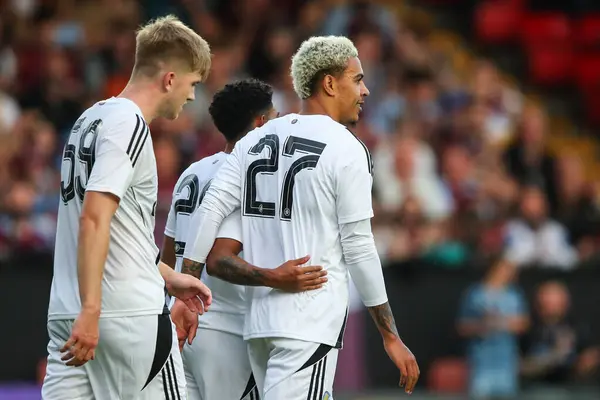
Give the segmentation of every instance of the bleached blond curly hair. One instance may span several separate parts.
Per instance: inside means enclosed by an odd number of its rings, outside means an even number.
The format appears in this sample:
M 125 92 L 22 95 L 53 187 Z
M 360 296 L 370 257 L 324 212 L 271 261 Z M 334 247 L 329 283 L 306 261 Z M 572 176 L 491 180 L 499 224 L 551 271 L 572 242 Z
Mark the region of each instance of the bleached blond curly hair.
M 349 59 L 354 57 L 358 57 L 358 52 L 355 46 L 351 40 L 342 36 L 316 36 L 304 41 L 292 59 L 291 73 L 294 89 L 298 96 L 302 99 L 308 99 L 313 93 L 314 81 L 317 74 L 324 72 L 331 74 L 340 73 L 346 69 Z

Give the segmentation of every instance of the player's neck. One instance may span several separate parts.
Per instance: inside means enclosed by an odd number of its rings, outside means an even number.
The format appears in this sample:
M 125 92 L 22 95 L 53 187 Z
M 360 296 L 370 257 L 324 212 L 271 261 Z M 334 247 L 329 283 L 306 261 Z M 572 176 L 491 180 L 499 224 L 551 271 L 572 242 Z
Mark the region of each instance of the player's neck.
M 156 95 L 155 91 L 150 84 L 143 82 L 130 81 L 120 94 L 116 97 L 121 98 L 125 98 L 135 103 L 140 109 L 146 122 L 150 124 L 158 115 L 159 102 L 156 100 L 161 97 Z
M 235 145 L 235 143 L 233 143 L 227 142 L 223 151 L 224 153 L 229 154 L 232 152 Z
M 304 100 L 302 103 L 301 111 L 298 113 L 301 115 L 326 115 L 333 119 L 333 120 L 341 123 L 340 120 L 339 114 L 331 105 L 324 101 L 319 101 L 321 100 L 317 97 Z

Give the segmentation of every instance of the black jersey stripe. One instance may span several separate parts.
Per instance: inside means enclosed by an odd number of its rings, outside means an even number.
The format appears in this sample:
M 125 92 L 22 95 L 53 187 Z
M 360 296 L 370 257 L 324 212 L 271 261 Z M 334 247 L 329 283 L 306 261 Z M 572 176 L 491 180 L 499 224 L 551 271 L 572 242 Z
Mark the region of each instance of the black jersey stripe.
M 173 377 L 174 385 L 177 397 L 177 400 L 180 400 L 181 398 L 178 385 L 177 376 L 172 355 L 170 355 L 168 364 L 170 364 L 171 370 L 173 374 Z
M 312 397 L 313 389 L 315 385 L 315 379 L 317 374 L 316 371 L 317 365 L 316 363 L 313 367 L 311 377 L 309 388 L 307 396 L 307 400 L 312 400 Z
M 140 130 L 140 126 L 143 126 L 141 118 L 136 113 L 136 125 L 133 133 L 131 137 L 126 151 L 127 155 L 131 158 L 131 154 L 133 146 L 135 142 L 141 131 Z
M 348 130 L 360 144 L 363 148 L 365 152 L 367 160 L 367 164 L 368 170 L 371 175 L 373 174 L 373 163 L 372 158 L 370 152 L 368 148 L 361 139 L 356 136 L 352 131 Z
M 148 126 L 144 124 L 144 129 L 142 133 L 138 139 L 138 143 L 141 139 L 141 146 L 138 147 L 139 142 L 135 147 L 131 160 L 134 167 L 140 155 L 143 150 L 145 143 L 149 135 L 149 130 Z

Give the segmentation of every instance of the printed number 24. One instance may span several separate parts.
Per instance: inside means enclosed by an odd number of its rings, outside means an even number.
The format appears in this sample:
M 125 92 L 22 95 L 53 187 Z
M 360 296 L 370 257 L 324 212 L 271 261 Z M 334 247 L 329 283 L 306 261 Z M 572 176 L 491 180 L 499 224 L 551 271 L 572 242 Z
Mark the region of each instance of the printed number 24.
M 265 148 L 269 148 L 269 157 L 257 160 L 250 164 L 246 173 L 246 183 L 243 208 L 245 216 L 251 216 L 267 218 L 274 218 L 276 211 L 275 203 L 255 200 L 257 196 L 256 177 L 260 174 L 272 175 L 279 169 L 279 154 L 280 144 L 278 135 L 266 135 L 256 144 L 250 148 L 249 155 L 259 155 Z M 296 174 L 307 168 L 315 168 L 324 149 L 327 144 L 307 139 L 293 136 L 289 136 L 283 145 L 282 156 L 291 157 L 297 152 L 306 154 L 293 162 L 285 174 L 281 194 L 280 219 L 286 221 L 292 220 L 293 192 Z

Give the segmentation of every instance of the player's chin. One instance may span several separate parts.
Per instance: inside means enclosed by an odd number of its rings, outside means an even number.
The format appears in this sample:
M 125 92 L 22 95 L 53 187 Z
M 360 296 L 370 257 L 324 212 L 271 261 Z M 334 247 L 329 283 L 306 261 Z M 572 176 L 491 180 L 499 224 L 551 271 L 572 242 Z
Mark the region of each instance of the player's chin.
M 171 120 L 176 120 L 179 116 L 181 111 L 174 111 L 165 116 L 166 119 Z

